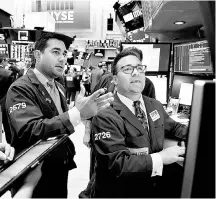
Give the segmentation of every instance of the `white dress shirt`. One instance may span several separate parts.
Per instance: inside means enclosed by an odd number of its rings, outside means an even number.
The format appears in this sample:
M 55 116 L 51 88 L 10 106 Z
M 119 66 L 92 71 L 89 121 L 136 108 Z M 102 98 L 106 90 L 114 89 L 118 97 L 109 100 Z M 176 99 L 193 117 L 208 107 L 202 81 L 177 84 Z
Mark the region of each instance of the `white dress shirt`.
M 158 176 L 156 175 L 162 176 L 163 166 L 163 164 L 162 159 L 159 153 L 154 153 L 149 155 L 151 156 L 153 165 L 152 174 L 151 176 L 153 177 L 154 176 Z M 133 101 L 130 99 L 122 95 L 117 92 L 117 94 L 122 103 L 126 105 L 133 114 L 135 115 L 135 109 L 133 105 Z M 141 95 L 139 100 L 141 105 L 141 108 L 145 113 L 147 117 L 147 113 L 144 102 L 142 95 Z M 148 118 L 146 117 L 147 118 L 147 122 L 148 122 Z M 149 130 L 149 126 L 148 124 L 148 128 Z
M 69 119 L 71 123 L 74 127 L 77 126 L 80 122 L 81 124 L 81 119 L 79 110 L 74 106 L 74 107 L 67 111 L 69 118 Z M 50 81 L 39 71 L 38 71 L 35 67 L 33 71 L 38 79 L 42 84 L 45 88 L 50 95 L 50 87 L 46 83 Z M 58 90 L 61 90 L 59 87 Z

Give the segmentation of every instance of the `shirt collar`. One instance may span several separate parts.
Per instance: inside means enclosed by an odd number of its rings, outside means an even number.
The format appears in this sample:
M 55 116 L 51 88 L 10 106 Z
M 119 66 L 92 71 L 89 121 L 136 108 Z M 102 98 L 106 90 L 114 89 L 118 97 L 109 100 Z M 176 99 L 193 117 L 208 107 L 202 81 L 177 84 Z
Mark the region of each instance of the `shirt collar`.
M 117 92 L 117 94 L 119 98 L 122 102 L 123 103 L 133 112 L 134 112 L 133 103 L 134 102 L 130 99 L 124 96 Z M 145 108 L 145 106 L 144 101 L 142 95 L 141 94 L 139 101 L 141 102 L 141 106 L 144 110 Z
M 47 82 L 49 82 L 49 81 L 38 69 L 34 68 L 33 71 L 40 82 L 47 87 Z M 51 80 L 54 81 L 54 80 L 55 79 Z

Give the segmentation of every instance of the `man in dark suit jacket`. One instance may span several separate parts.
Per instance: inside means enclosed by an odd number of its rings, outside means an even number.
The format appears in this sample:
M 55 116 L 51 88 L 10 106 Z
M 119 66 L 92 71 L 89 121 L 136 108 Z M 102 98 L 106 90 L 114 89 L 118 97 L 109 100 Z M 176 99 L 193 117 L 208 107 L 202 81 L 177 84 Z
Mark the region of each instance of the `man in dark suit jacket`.
M 36 43 L 34 54 L 36 61 L 34 70 L 29 69 L 26 75 L 22 76 L 12 85 L 8 91 L 5 105 L 6 109 L 5 116 L 8 121 L 8 125 L 10 130 L 6 133 L 10 134 L 10 139 L 9 143 L 15 148 L 16 154 L 38 141 L 38 140 L 65 134 L 69 135 L 74 133 L 74 127 L 78 125 L 81 121 L 89 118 L 95 115 L 99 109 L 107 107 L 113 99 L 110 93 L 100 97 L 99 96 L 104 93 L 104 90 L 100 90 L 85 99 L 83 85 L 74 107 L 68 110 L 65 97 L 65 92 L 64 88 L 61 84 L 54 80 L 57 77 L 62 75 L 64 66 L 66 61 L 66 46 L 69 47 L 67 40 L 65 35 L 54 33 L 43 33 Z M 67 198 L 67 179 L 69 170 L 76 167 L 73 158 L 75 154 L 73 143 L 71 141 L 66 144 L 56 151 L 43 162 L 42 171 L 42 175 L 33 193 L 32 197 L 43 198 Z M 23 184 L 20 181 L 16 188 L 18 188 Z
M 8 90 L 10 86 L 14 80 L 14 77 L 12 71 L 10 70 L 5 69 L 4 63 L 5 64 L 7 58 L 5 54 L 5 56 L 1 55 L 0 58 L 0 92 L 1 90 L 0 95 L 0 104 L 2 107 L 4 99 Z
M 90 86 L 92 94 L 93 92 L 94 88 L 99 80 L 102 76 L 104 72 L 103 73 L 102 67 L 102 63 L 99 63 L 97 68 L 96 68 L 92 70 L 90 80 L 91 84 Z
M 142 64 L 142 53 L 139 49 L 127 48 L 117 55 L 114 61 L 113 68 L 114 81 L 117 87 L 117 89 L 112 106 L 100 111 L 92 120 L 92 130 L 91 139 L 96 160 L 95 171 L 96 174 L 91 197 L 110 198 L 134 198 L 138 197 L 142 198 L 151 197 L 164 197 L 168 196 L 167 191 L 174 193 L 172 189 L 175 185 L 175 177 L 176 173 L 173 173 L 173 181 L 167 181 L 167 169 L 176 162 L 185 160 L 182 156 L 185 152 L 185 146 L 174 146 L 163 150 L 164 137 L 175 137 L 179 140 L 186 140 L 187 127 L 174 121 L 168 116 L 160 102 L 154 99 L 146 97 L 141 94 L 145 85 L 145 76 L 146 66 Z M 141 104 L 138 109 L 136 103 Z M 176 185 L 179 190 L 181 188 Z

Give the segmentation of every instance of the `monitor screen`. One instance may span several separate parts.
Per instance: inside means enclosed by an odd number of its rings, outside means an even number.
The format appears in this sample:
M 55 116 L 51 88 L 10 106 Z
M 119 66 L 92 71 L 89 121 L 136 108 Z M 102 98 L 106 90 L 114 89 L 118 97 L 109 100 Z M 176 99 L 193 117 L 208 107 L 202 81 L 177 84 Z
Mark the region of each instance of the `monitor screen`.
M 181 194 L 181 198 L 215 198 L 215 81 L 196 81 L 194 85 L 194 89 L 191 114 L 189 127 L 188 138 L 186 149 L 184 165 L 184 172 L 182 186 Z M 203 161 L 207 158 L 207 162 Z M 209 173 L 209 175 L 206 174 Z
M 152 82 L 154 84 L 155 90 L 156 99 L 162 103 L 163 104 L 167 104 L 167 77 L 164 75 L 146 75 L 146 77 L 148 77 Z
M 200 41 L 192 42 L 188 43 L 174 44 L 174 70 L 175 72 L 194 73 L 213 73 L 212 63 L 210 53 L 210 48 L 209 48 L 207 40 L 202 40 L 204 41 Z
M 143 18 L 142 7 L 141 1 L 131 1 L 121 6 L 116 10 L 116 14 L 119 18 L 120 19 L 122 24 L 124 24 L 125 31 L 128 32 L 141 28 L 144 26 Z
M 99 57 L 103 57 L 105 54 L 105 50 L 103 49 L 94 49 L 94 56 Z
M 128 47 L 135 47 L 141 50 L 143 54 L 143 59 L 142 64 L 147 65 L 147 71 L 152 72 L 168 72 L 169 70 L 170 63 L 171 45 L 170 43 L 126 43 L 122 42 L 122 49 L 124 49 Z
M 193 89 L 193 85 L 195 80 L 213 80 L 213 77 L 211 76 L 197 76 L 189 74 L 174 74 L 174 76 L 172 80 L 172 84 L 171 91 L 170 95 L 171 97 L 180 98 L 180 104 L 189 105 L 191 105 Z

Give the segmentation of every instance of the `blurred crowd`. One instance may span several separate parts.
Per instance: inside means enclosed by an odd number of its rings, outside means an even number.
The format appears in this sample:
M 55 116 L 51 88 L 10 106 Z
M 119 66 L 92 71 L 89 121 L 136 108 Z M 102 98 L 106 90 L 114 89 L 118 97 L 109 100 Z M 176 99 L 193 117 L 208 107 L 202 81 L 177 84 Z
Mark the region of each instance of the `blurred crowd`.
M 66 62 L 63 74 L 59 77 L 55 79 L 64 86 L 66 90 L 66 94 L 67 104 L 73 104 L 75 100 L 77 95 L 80 91 L 80 83 L 84 84 L 85 90 L 85 96 L 89 96 L 95 91 L 102 87 L 106 87 L 108 89 L 111 85 L 111 90 L 113 90 L 114 86 L 112 83 L 111 64 L 113 63 L 109 61 L 108 62 L 102 61 L 96 66 L 84 67 L 77 65 L 70 65 Z M 11 84 L 26 73 L 29 68 L 34 68 L 35 62 L 33 58 L 27 57 L 22 60 L 18 62 L 14 59 L 9 59 L 8 54 L 0 54 L 0 87 L 1 91 L 0 96 L 0 106 L 2 107 L 8 90 Z M 103 80 L 105 76 L 106 81 Z M 100 84 L 103 83 L 103 85 Z

